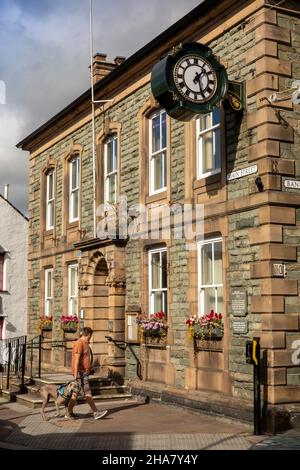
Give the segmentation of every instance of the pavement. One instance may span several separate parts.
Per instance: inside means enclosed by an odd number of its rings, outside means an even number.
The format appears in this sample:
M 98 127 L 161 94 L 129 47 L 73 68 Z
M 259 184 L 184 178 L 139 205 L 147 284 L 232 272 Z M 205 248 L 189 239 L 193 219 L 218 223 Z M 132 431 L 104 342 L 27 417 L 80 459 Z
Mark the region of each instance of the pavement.
M 105 402 L 105 406 L 110 412 L 102 419 L 97 421 L 93 419 L 87 404 L 77 405 L 73 411 L 79 415 L 75 420 L 67 420 L 63 417 L 56 417 L 53 406 L 46 407 L 48 421 L 43 421 L 38 409 L 32 409 L 18 403 L 10 403 L 0 399 L 0 449 L 63 450 L 71 449 L 84 450 L 201 450 L 247 450 L 300 449 L 300 431 L 291 431 L 275 436 L 253 436 L 252 426 L 223 418 L 202 414 L 178 407 L 151 402 L 147 404 L 138 401 L 128 400 Z M 98 408 L 103 408 L 103 404 L 98 403 Z

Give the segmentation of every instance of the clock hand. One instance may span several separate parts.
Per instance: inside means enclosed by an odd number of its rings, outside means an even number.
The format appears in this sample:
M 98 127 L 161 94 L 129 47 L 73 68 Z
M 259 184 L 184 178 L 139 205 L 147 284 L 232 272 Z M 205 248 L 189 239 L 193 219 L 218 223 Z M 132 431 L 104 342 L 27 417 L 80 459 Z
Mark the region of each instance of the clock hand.
M 196 84 L 198 81 L 200 92 L 200 93 L 203 99 L 205 98 L 202 87 L 201 77 L 203 73 L 207 73 L 204 70 L 203 66 L 200 73 L 196 72 L 195 77 L 193 81 Z

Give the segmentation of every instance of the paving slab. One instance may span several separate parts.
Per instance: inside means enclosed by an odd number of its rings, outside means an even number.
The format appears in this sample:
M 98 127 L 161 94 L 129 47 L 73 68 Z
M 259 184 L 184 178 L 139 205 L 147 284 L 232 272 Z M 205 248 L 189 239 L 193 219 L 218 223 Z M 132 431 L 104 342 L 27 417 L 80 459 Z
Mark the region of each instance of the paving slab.
M 136 450 L 201 450 L 216 450 L 221 449 L 244 450 L 249 449 L 263 438 L 252 436 L 252 430 L 250 426 L 225 419 L 202 415 L 198 413 L 177 407 L 152 403 L 148 404 L 123 400 L 117 404 L 115 401 L 106 403 L 109 413 L 105 418 L 95 421 L 90 413 L 88 404 L 77 405 L 73 411 L 79 415 L 75 420 L 67 420 L 63 417 L 55 417 L 55 410 L 48 408 L 47 415 L 50 419 L 46 422 L 42 420 L 39 410 L 30 410 L 26 407 L 17 403 L 12 403 L 0 405 L 0 447 L 5 448 L 26 449 L 53 449 Z

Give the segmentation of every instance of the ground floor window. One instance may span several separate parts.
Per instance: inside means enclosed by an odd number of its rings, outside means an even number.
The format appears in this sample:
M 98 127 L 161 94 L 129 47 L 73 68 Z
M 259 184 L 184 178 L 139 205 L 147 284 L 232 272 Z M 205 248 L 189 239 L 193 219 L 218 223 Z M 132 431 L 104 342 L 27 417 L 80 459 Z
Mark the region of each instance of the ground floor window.
M 49 268 L 45 270 L 45 315 L 51 317 L 52 317 L 53 313 L 53 268 Z
M 166 248 L 159 248 L 161 249 L 149 250 L 149 303 L 150 313 L 151 314 L 162 311 L 167 315 L 167 302 L 168 298 L 167 285 L 167 252 Z
M 68 266 L 68 315 L 71 316 L 78 316 L 78 266 L 77 264 L 73 264 Z
M 206 240 L 198 243 L 198 264 L 199 308 L 198 310 L 200 315 L 208 314 L 212 309 L 218 313 L 224 313 L 223 294 L 223 283 L 222 260 L 222 238 L 213 238 L 215 239 Z

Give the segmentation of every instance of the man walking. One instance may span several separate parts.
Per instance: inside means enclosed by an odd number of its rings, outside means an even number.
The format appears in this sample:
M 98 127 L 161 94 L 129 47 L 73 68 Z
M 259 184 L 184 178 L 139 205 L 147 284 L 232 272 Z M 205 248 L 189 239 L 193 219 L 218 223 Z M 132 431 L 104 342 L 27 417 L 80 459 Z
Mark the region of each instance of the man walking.
M 93 331 L 90 327 L 83 327 L 82 335 L 74 344 L 72 350 L 72 373 L 76 381 L 77 387 L 75 387 L 68 405 L 68 409 L 65 417 L 71 419 L 75 417 L 73 410 L 79 394 L 82 393 L 90 407 L 96 420 L 104 417 L 109 412 L 106 410 L 97 410 L 94 400 L 93 401 L 91 390 L 89 384 L 89 377 L 92 367 L 90 355 L 90 349 L 89 344 Z

